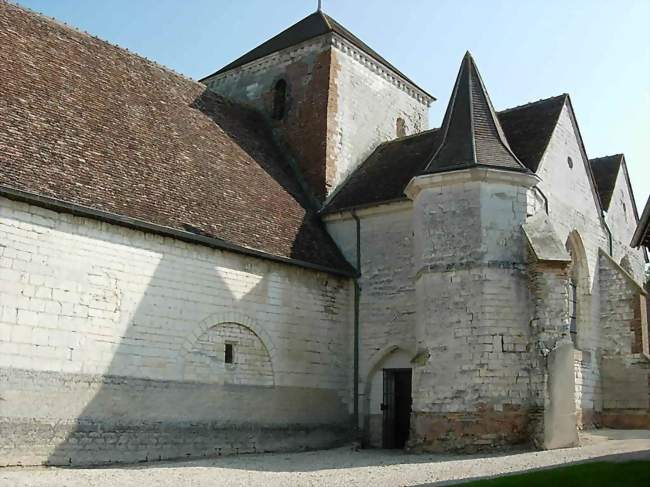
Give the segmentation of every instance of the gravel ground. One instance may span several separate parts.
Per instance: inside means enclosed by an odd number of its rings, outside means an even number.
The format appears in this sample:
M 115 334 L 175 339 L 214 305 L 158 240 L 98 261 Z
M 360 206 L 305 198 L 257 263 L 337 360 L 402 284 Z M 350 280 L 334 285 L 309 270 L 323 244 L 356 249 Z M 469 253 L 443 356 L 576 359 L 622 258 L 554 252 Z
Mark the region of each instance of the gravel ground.
M 260 454 L 225 457 L 207 460 L 176 462 L 161 462 L 135 466 L 81 469 L 44 467 L 0 468 L 0 487 L 52 487 L 133 487 L 158 486 L 162 487 L 253 486 L 415 486 L 447 484 L 459 479 L 486 477 L 563 464 L 604 458 L 614 460 L 637 458 L 650 459 L 650 430 L 623 431 L 600 430 L 583 434 L 581 438 L 582 447 L 549 451 L 517 452 L 494 455 L 444 455 L 406 454 L 400 451 L 372 450 L 355 451 L 349 448 L 287 454 Z

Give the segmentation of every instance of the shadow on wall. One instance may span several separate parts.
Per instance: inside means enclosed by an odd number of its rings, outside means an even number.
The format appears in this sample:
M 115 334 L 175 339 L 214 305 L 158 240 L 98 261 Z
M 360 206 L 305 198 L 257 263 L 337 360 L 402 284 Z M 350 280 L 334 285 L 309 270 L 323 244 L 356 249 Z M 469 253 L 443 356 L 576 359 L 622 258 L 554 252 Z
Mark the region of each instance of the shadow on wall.
M 286 144 L 279 144 L 267 122 L 261 114 L 255 110 L 226 100 L 207 89 L 193 101 L 191 107 L 200 111 L 209 118 L 251 158 L 262 169 L 303 207 L 307 209 L 293 239 L 294 243 L 288 255 L 292 258 L 304 261 L 323 261 L 345 265 L 345 261 L 341 255 L 335 251 L 337 247 L 318 216 L 312 199 L 306 193 L 308 189 L 303 176 L 294 164 L 290 162 L 293 158 Z M 327 241 L 330 245 L 321 245 Z
M 65 372 L 26 372 L 24 379 L 14 374 L 26 412 L 31 404 L 39 404 L 36 424 L 28 420 L 17 428 L 25 431 L 15 454 L 22 464 L 80 465 L 209 456 L 233 453 L 331 447 L 348 438 L 350 418 L 340 392 L 319 382 L 316 388 L 306 373 L 311 367 L 296 323 L 289 325 L 283 319 L 305 313 L 294 299 L 291 285 L 303 285 L 292 271 L 303 277 L 307 271 L 291 266 L 280 272 L 273 272 L 275 264 L 88 221 L 93 227 L 92 238 L 76 237 L 77 247 L 62 255 L 56 265 L 75 272 L 64 285 L 70 286 L 69 300 L 61 303 L 63 334 L 74 337 L 64 368 Z M 193 105 L 208 115 L 290 193 L 301 199 L 299 188 L 278 168 L 261 156 L 254 132 L 243 133 L 227 117 L 206 108 L 219 101 L 207 91 Z M 318 243 L 313 234 L 322 230 L 307 212 L 296 238 Z M 335 305 L 333 296 L 325 296 L 325 308 Z M 336 349 L 327 360 L 338 360 Z M 321 251 L 313 245 L 309 252 Z
M 57 445 L 47 459 L 48 464 L 69 465 L 141 461 L 331 446 L 341 439 L 342 430 L 341 406 L 333 393 L 306 387 L 289 387 L 278 384 L 273 368 L 278 359 L 269 335 L 246 314 L 233 312 L 249 305 L 253 314 L 256 306 L 283 297 L 273 295 L 268 276 L 249 270 L 237 279 L 227 280 L 221 276 L 233 276 L 245 270 L 217 261 L 211 249 L 193 249 L 190 261 L 185 252 L 163 251 L 162 255 L 140 247 L 121 262 L 110 261 L 101 251 L 104 245 L 97 245 L 96 254 L 86 262 L 88 282 L 81 291 L 90 315 L 84 322 L 80 347 L 71 351 L 71 358 L 80 362 L 80 374 L 55 375 L 48 383 L 52 389 L 45 393 L 47 415 L 59 419 L 52 428 L 50 442 Z M 225 343 L 232 345 L 232 364 L 226 364 Z

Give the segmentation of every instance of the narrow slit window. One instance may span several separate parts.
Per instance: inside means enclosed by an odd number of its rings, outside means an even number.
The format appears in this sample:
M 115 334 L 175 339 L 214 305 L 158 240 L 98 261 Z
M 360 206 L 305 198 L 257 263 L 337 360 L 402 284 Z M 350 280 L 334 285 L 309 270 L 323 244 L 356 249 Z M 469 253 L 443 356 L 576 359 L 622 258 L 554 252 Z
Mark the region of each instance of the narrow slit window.
M 575 280 L 571 280 L 569 289 L 570 293 L 569 300 L 569 307 L 570 329 L 570 334 L 574 347 L 577 343 L 577 284 Z
M 281 79 L 276 82 L 274 89 L 273 104 L 273 111 L 272 115 L 273 119 L 278 120 L 282 120 L 284 117 L 286 109 L 286 100 L 287 84 L 284 79 Z
M 406 124 L 404 119 L 400 117 L 401 118 L 397 118 L 396 123 L 396 137 L 400 138 L 406 136 Z
M 229 343 L 226 343 L 225 345 L 224 360 L 226 364 L 233 364 L 234 362 L 234 349 L 233 344 Z

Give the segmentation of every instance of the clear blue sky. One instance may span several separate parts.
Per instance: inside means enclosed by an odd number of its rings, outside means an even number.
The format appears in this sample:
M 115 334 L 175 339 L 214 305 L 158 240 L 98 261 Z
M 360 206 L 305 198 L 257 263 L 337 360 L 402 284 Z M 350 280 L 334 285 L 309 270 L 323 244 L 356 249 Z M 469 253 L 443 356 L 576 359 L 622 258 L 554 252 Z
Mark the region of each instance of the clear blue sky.
M 650 192 L 650 0 L 323 0 L 325 11 L 348 28 L 421 86 L 440 100 L 432 106 L 430 126 L 439 126 L 463 54 L 468 49 L 473 53 L 496 108 L 501 109 L 566 92 L 571 95 L 589 157 L 625 152 L 640 212 Z M 100 1 L 64 0 L 19 0 L 20 4 L 53 17 L 147 57 L 195 79 L 209 74 L 315 10 L 318 0 L 122 0 Z

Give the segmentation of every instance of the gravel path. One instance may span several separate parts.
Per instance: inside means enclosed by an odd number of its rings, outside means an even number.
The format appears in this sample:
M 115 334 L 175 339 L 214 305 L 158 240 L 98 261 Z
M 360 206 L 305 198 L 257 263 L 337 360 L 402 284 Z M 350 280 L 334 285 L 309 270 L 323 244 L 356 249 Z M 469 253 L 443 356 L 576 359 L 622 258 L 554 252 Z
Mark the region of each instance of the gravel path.
M 136 487 L 279 486 L 414 486 L 446 484 L 452 480 L 491 476 L 568 463 L 619 455 L 609 459 L 650 458 L 650 430 L 623 431 L 600 430 L 583 434 L 581 439 L 582 447 L 549 451 L 522 452 L 494 455 L 444 455 L 406 454 L 400 451 L 369 450 L 355 451 L 349 448 L 287 454 L 265 454 L 245 455 L 206 460 L 178 462 L 162 462 L 136 466 L 82 469 L 32 467 L 0 469 L 0 487 L 33 487 L 37 486 L 58 487 Z

